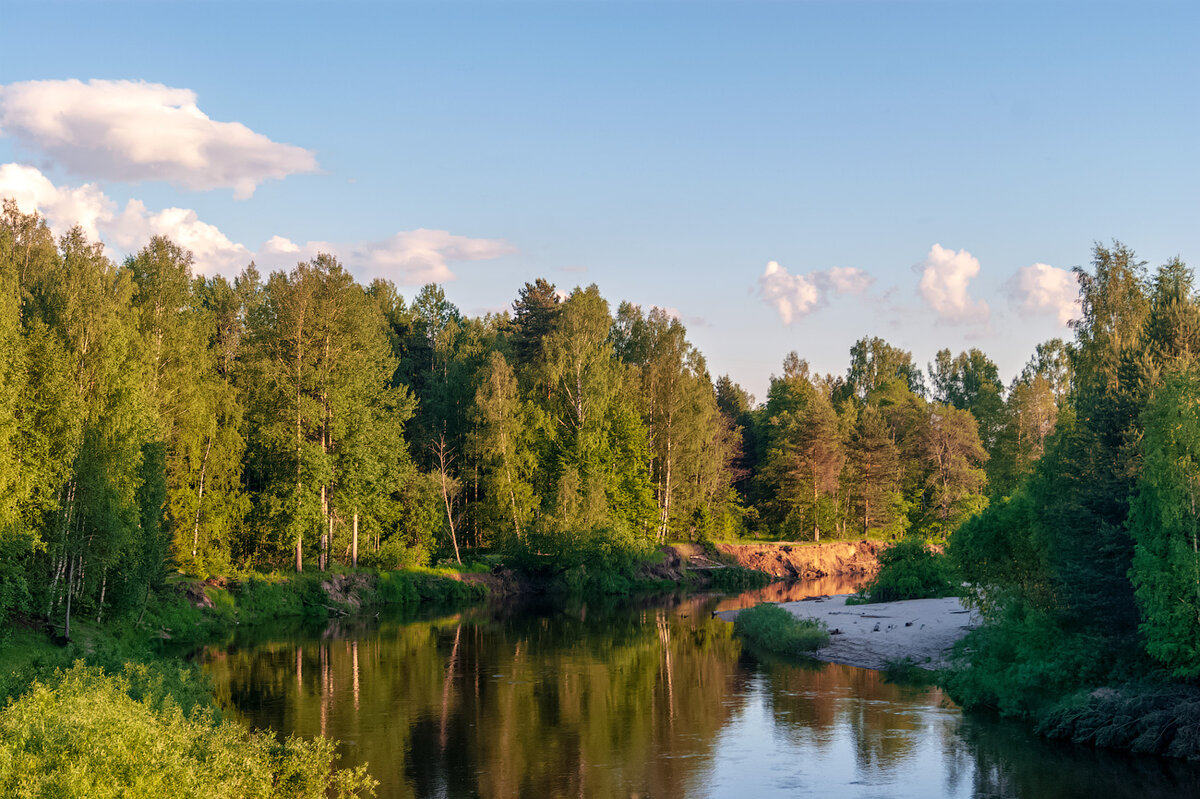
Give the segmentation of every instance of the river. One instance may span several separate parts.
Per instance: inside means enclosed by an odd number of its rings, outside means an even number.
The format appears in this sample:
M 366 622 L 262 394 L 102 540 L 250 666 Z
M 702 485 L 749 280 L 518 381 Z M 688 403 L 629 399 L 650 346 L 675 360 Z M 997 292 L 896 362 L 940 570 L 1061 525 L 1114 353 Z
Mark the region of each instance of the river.
M 330 736 L 341 741 L 341 767 L 368 762 L 382 799 L 405 797 L 1012 797 L 1102 797 L 1106 799 L 1200 796 L 1200 766 L 1119 755 L 1038 740 L 1015 725 L 963 715 L 938 688 L 889 685 L 879 672 L 832 664 L 800 664 L 754 658 L 712 612 L 768 598 L 776 601 L 840 589 L 829 583 L 773 588 L 736 597 L 669 597 L 576 605 L 568 610 L 543 606 L 481 608 L 417 619 L 375 618 L 336 622 L 314 629 L 248 631 L 228 646 L 209 648 L 202 657 L 224 707 L 253 726 L 287 734 Z

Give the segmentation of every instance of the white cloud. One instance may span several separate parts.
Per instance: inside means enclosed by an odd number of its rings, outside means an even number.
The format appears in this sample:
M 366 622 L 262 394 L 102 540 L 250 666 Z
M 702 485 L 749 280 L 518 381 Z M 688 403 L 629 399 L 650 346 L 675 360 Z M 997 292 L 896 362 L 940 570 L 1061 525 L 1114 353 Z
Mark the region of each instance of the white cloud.
M 828 281 L 837 293 L 843 293 L 860 294 L 866 292 L 874 282 L 874 277 L 859 269 L 855 268 L 833 267 L 828 273 Z
M 792 275 L 776 261 L 769 261 L 758 281 L 761 295 L 767 303 L 774 306 L 784 324 L 790 324 L 797 319 L 826 304 L 831 294 L 863 294 L 874 282 L 874 278 L 861 270 L 854 268 L 835 267 L 827 271 L 816 271 L 801 275 Z
M 765 301 L 774 306 L 784 324 L 790 324 L 799 316 L 805 315 L 813 310 L 819 303 L 821 298 L 817 287 L 814 282 L 803 275 L 792 275 L 776 261 L 769 261 L 758 281 L 761 293 Z
M 1072 319 L 1077 317 L 1081 309 L 1078 282 L 1073 272 L 1041 263 L 1037 263 L 1019 269 L 1004 285 L 1011 300 L 1016 303 L 1019 311 L 1027 315 L 1052 313 L 1056 315 L 1059 323 L 1065 325 Z
M 313 151 L 273 141 L 238 122 L 213 121 L 198 108 L 194 91 L 139 81 L 77 80 L 54 81 L 48 80 L 0 85 L 0 135 L 13 136 L 25 146 L 45 153 L 72 172 L 83 177 L 124 181 L 164 180 L 196 191 L 231 186 L 240 200 L 252 195 L 259 182 L 318 170 Z
M 218 273 L 235 274 L 252 260 L 253 255 L 245 246 L 233 242 L 213 225 L 200 221 L 195 211 L 190 209 L 170 208 L 151 214 L 140 200 L 130 200 L 121 214 L 102 225 L 104 238 L 126 253 L 134 252 L 155 235 L 165 236 L 181 246 L 193 252 L 196 272 L 209 275 Z
M 282 268 L 324 252 L 332 254 L 364 279 L 382 277 L 403 285 L 418 285 L 431 282 L 440 283 L 456 279 L 449 263 L 492 259 L 514 253 L 516 248 L 504 240 L 472 238 L 453 234 L 443 230 L 418 229 L 398 233 L 385 240 L 348 243 L 312 241 L 299 245 L 279 236 L 272 237 L 259 251 L 260 258 L 270 267 Z
M 267 255 L 282 254 L 300 254 L 301 248 L 287 238 L 276 235 L 271 237 L 268 241 L 264 243 L 259 252 Z
M 93 240 L 100 240 L 126 254 L 134 252 L 155 235 L 164 235 L 193 252 L 196 272 L 235 274 L 253 259 L 266 268 L 289 268 L 299 261 L 315 257 L 318 252 L 330 252 L 361 279 L 385 278 L 402 285 L 418 285 L 428 282 L 443 282 L 455 279 L 450 263 L 492 259 L 517 252 L 515 247 L 504 240 L 472 238 L 440 230 L 419 229 L 401 232 L 381 241 L 341 243 L 314 241 L 298 244 L 278 235 L 270 237 L 256 252 L 231 240 L 215 226 L 200 220 L 194 210 L 173 207 L 151 213 L 140 200 L 130 200 L 118 215 L 114 202 L 91 184 L 76 188 L 55 187 L 38 169 L 14 164 L 0 165 L 0 198 L 13 197 L 23 212 L 41 212 L 57 235 L 80 223 Z
M 99 237 L 97 223 L 112 216 L 114 204 L 99 188 L 92 184 L 86 184 L 77 188 L 58 188 L 37 169 L 13 163 L 0 165 L 0 198 L 15 200 L 19 208 L 26 213 L 37 211 L 43 215 L 54 231 L 60 235 L 77 223 L 93 241 Z
M 990 316 L 990 308 L 985 301 L 972 299 L 968 293 L 969 283 L 980 271 L 979 261 L 966 250 L 953 251 L 935 243 L 924 261 L 913 268 L 921 274 L 919 293 L 942 320 L 954 322 L 986 322 Z

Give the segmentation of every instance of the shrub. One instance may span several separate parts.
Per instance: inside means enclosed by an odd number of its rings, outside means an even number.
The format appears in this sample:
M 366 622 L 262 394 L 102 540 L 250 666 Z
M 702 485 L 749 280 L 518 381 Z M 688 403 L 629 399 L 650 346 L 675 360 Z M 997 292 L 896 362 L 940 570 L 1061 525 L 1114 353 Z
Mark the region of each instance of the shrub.
M 999 604 L 988 624 L 970 633 L 956 647 L 960 655 L 953 667 L 942 674 L 939 680 L 953 700 L 967 710 L 987 708 L 1009 717 L 1034 717 L 1064 696 L 1084 687 L 1105 684 L 1115 666 L 1109 647 L 1101 637 L 1083 632 L 1063 630 L 1050 612 L 1033 608 L 1018 600 L 1010 600 Z
M 418 544 L 410 546 L 403 541 L 393 538 L 383 542 L 378 551 L 366 551 L 360 554 L 359 562 L 363 567 L 385 570 L 392 570 L 419 567 L 427 565 L 429 561 L 429 554 L 424 547 Z
M 945 554 L 932 552 L 919 539 L 906 539 L 885 550 L 879 557 L 881 568 L 876 577 L 860 590 L 860 595 L 870 602 L 886 602 L 913 599 L 953 596 L 959 593 L 953 578 L 953 570 Z
M 530 530 L 522 540 L 510 542 L 507 557 L 515 568 L 536 579 L 541 579 L 570 594 L 627 594 L 635 586 L 634 573 L 638 565 L 653 552 L 654 548 L 648 538 L 634 534 L 626 525 L 617 524 L 563 531 L 549 526 L 539 526 Z
M 285 797 L 316 799 L 331 796 L 344 798 L 373 795 L 374 782 L 362 767 L 351 771 L 334 769 L 335 743 L 321 737 L 308 741 L 293 737 L 280 742 L 270 733 L 254 733 L 235 723 L 217 721 L 211 710 L 197 709 L 188 717 L 154 680 L 142 675 L 135 686 L 127 676 L 107 676 L 102 670 L 77 663 L 71 670 L 57 672 L 49 682 L 39 682 L 0 713 L 0 789 L 9 797 L 72 796 L 107 798 L 238 796 L 250 799 Z
M 815 650 L 829 643 L 829 632 L 823 623 L 814 619 L 798 619 L 779 605 L 763 603 L 751 608 L 741 610 L 734 621 L 734 633 L 755 647 L 771 652 L 787 655 L 798 655 Z
M 1128 749 L 1136 753 L 1192 759 L 1200 758 L 1200 690 L 1193 685 L 1142 683 L 1082 692 L 1061 702 L 1040 718 L 1036 726 L 1036 732 L 1049 738 L 1104 748 Z

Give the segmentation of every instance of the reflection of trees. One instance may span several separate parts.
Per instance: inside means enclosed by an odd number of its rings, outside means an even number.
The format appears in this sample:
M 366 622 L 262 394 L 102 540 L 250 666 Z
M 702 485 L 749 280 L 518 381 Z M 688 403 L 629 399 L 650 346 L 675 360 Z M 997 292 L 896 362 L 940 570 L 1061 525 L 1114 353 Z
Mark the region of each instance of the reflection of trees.
M 455 618 L 403 624 L 384 624 L 351 640 L 309 636 L 210 655 L 207 666 L 221 696 L 255 724 L 305 735 L 324 734 L 343 741 L 343 765 L 367 761 L 384 797 L 438 794 L 496 796 L 616 795 L 639 791 L 656 796 L 685 796 L 705 755 L 737 702 L 729 701 L 740 651 L 726 623 L 714 619 L 695 601 L 675 608 L 613 609 L 593 606 L 571 613 Z
M 1200 796 L 1196 766 L 1127 757 L 1035 740 L 1022 730 L 945 711 L 940 691 L 887 684 L 878 672 L 833 665 L 744 659 L 727 623 L 710 618 L 712 600 L 674 600 L 669 610 L 648 601 L 641 607 L 592 605 L 569 612 L 480 613 L 408 623 L 347 622 L 322 630 L 278 635 L 271 643 L 209 652 L 206 664 L 223 705 L 236 707 L 254 725 L 311 736 L 323 733 L 343 742 L 343 766 L 368 761 L 382 798 L 421 796 L 690 796 L 703 794 L 722 728 L 745 710 L 746 697 L 761 697 L 774 721 L 773 737 L 792 755 L 825 763 L 853 761 L 856 778 L 883 785 L 894 774 L 932 773 L 945 794 L 984 797 L 1083 797 Z
M 1102 797 L 1106 799 L 1140 799 L 1151 796 L 1200 797 L 1200 770 L 1193 764 L 1146 756 L 1133 756 L 1039 739 L 1020 726 L 986 719 L 965 718 L 958 731 L 961 745 L 975 763 L 973 792 L 976 797 L 1014 796 L 1044 799 L 1073 799 L 1077 797 Z
M 931 740 L 944 741 L 954 735 L 949 716 L 932 709 L 943 703 L 941 690 L 915 688 L 886 683 L 881 672 L 834 664 L 803 668 L 787 663 L 773 662 L 764 666 L 769 703 L 778 729 L 796 745 L 821 750 L 832 748 L 837 731 L 848 731 L 852 737 L 855 760 L 860 772 L 880 772 L 893 768 L 902 760 L 912 757 L 918 747 Z

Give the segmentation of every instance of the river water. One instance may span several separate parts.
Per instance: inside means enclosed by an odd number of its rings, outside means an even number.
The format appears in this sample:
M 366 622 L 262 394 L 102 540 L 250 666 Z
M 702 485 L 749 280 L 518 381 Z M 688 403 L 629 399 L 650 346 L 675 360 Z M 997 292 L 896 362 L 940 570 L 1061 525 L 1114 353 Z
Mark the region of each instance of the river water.
M 324 735 L 340 740 L 341 767 L 367 761 L 381 797 L 983 797 L 1101 797 L 1105 799 L 1200 796 L 1200 766 L 1112 754 L 1037 740 L 1017 726 L 963 715 L 937 688 L 889 685 L 878 672 L 833 664 L 801 664 L 754 658 L 731 635 L 731 625 L 711 617 L 719 609 L 844 590 L 844 585 L 777 586 L 736 597 L 674 597 L 561 607 L 488 608 L 418 619 L 370 619 L 288 631 L 257 630 L 228 646 L 210 648 L 203 657 L 223 705 L 255 727 L 304 736 Z

